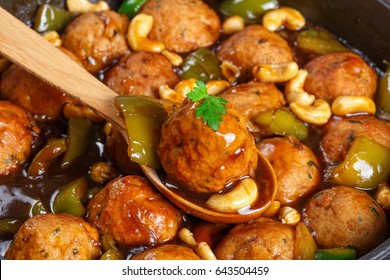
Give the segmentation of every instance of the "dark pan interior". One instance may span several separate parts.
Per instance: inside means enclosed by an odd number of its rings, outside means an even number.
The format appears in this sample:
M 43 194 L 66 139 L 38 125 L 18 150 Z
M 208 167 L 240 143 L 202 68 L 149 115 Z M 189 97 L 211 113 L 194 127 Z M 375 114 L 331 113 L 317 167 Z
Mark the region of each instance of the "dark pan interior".
M 310 20 L 323 26 L 345 40 L 350 46 L 355 48 L 360 51 L 369 58 L 378 67 L 383 71 L 385 67 L 383 60 L 390 61 L 390 34 L 389 30 L 390 24 L 390 0 L 357 0 L 353 1 L 347 0 L 323 0 L 319 1 L 307 0 L 280 0 L 281 4 L 296 8 L 304 14 Z

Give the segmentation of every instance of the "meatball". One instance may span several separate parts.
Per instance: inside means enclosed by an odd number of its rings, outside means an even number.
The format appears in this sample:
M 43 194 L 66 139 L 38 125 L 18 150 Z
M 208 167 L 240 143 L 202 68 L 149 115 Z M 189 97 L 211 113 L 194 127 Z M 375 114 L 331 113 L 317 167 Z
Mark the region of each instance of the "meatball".
M 366 136 L 385 146 L 390 148 L 390 123 L 386 121 L 379 119 L 374 116 L 354 116 L 341 119 L 333 119 L 326 125 L 323 137 L 320 142 L 320 146 L 326 161 L 331 164 L 339 163 L 343 161 L 351 146 L 355 139 L 360 136 Z
M 359 254 L 363 254 L 374 248 L 386 239 L 388 228 L 386 214 L 379 204 L 369 195 L 365 192 L 354 188 L 342 186 L 337 186 L 330 189 L 323 190 L 310 198 L 303 211 L 302 219 L 312 233 L 316 243 L 321 248 L 331 248 L 351 246 L 357 249 Z
M 262 141 L 258 144 L 258 148 L 262 153 L 270 162 L 276 174 L 278 186 L 277 193 L 275 198 L 285 205 L 291 205 L 296 203 L 301 198 L 306 196 L 314 191 L 318 188 L 322 178 L 321 173 L 320 164 L 318 159 L 309 147 L 299 142 L 296 138 L 291 136 L 292 137 L 285 137 L 266 139 Z
M 251 25 L 246 27 L 242 30 L 225 39 L 217 49 L 217 58 L 222 61 L 227 61 L 237 66 L 241 70 L 242 79 L 249 79 L 252 75 L 251 71 L 254 66 L 262 64 L 279 64 L 293 61 L 293 52 L 285 39 L 276 33 L 270 31 L 261 25 Z
M 167 49 L 179 53 L 186 53 L 197 49 L 201 47 L 208 47 L 214 44 L 218 40 L 221 25 L 220 20 L 216 12 L 200 0 L 151 0 L 143 5 L 141 12 L 153 16 L 154 22 L 153 26 L 148 36 L 149 38 L 160 41 L 164 44 Z
M 147 179 L 136 175 L 122 176 L 111 181 L 99 192 L 90 201 L 87 208 L 89 212 L 87 219 L 98 227 L 102 233 L 111 235 L 116 242 L 122 246 L 158 245 L 172 240 L 175 236 L 182 223 L 182 215 L 179 210 L 170 203 L 159 193 L 155 191 Z
M 253 174 L 258 162 L 258 155 L 253 136 L 248 131 L 245 118 L 232 107 L 228 103 L 226 107 L 226 114 L 224 115 L 217 132 L 208 127 L 201 119 L 195 116 L 195 103 L 191 102 L 184 102 L 181 107 L 171 114 L 162 126 L 160 141 L 158 147 L 158 152 L 162 166 L 170 179 L 190 190 L 202 193 L 211 193 L 223 190 L 228 184 L 238 180 L 242 177 Z
M 2 97 L 22 107 L 33 114 L 40 120 L 51 121 L 58 120 L 61 116 L 63 104 L 67 101 L 71 101 L 73 99 L 52 86 L 15 64 L 13 64 L 3 74 L 1 86 Z
M 129 49 L 126 39 L 127 28 L 129 24 L 129 20 L 125 15 L 121 15 L 111 10 L 93 13 L 91 12 L 80 15 L 69 24 L 67 26 L 62 36 L 63 47 L 67 48 L 77 56 L 85 68 L 90 72 L 94 74 L 108 66 L 113 60 L 118 58 L 125 54 Z
M 269 219 L 261 218 L 248 224 L 243 224 L 237 225 L 224 236 L 222 240 L 218 245 L 214 252 L 217 258 L 217 259 L 234 260 L 290 260 L 294 259 L 295 238 L 295 231 L 294 227 Z
M 0 177 L 3 176 L 14 174 L 19 171 L 23 164 L 31 154 L 33 144 L 37 137 L 40 130 L 28 113 L 22 108 L 8 101 L 0 101 Z
M 364 96 L 373 99 L 376 91 L 378 77 L 375 71 L 359 56 L 351 52 L 340 52 L 321 55 L 311 60 L 304 68 L 309 72 L 305 81 L 304 88 L 307 92 L 317 97 L 330 102 L 339 96 Z
M 131 260 L 200 260 L 201 258 L 191 249 L 185 246 L 173 244 L 166 244 L 158 247 L 152 248 L 132 257 Z
M 172 88 L 181 80 L 173 70 L 171 63 L 163 55 L 150 53 L 138 52 L 134 52 L 121 58 L 118 64 L 112 67 L 106 74 L 104 81 L 106 85 L 115 91 L 120 94 L 133 95 L 144 95 L 159 98 L 159 87 L 162 85 L 167 85 Z
M 279 108 L 284 106 L 286 102 L 283 93 L 277 89 L 277 87 L 272 83 L 265 83 L 254 80 L 243 84 L 239 84 L 228 89 L 219 95 L 220 97 L 224 98 L 238 111 L 246 117 L 251 127 L 251 132 L 255 132 L 259 130 L 251 120 L 254 117 L 258 114 L 265 111 Z
M 26 221 L 19 229 L 9 247 L 5 255 L 5 259 L 32 260 L 91 260 L 100 258 L 99 231 L 93 226 L 79 217 L 63 213 L 57 214 L 47 213 L 49 214 L 38 215 Z

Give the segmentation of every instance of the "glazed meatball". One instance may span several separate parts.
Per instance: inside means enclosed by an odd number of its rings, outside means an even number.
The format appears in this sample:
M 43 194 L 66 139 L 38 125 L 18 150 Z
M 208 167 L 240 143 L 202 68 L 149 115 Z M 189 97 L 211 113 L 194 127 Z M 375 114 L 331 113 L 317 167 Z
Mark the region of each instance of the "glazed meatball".
M 3 78 L 1 84 L 2 97 L 22 107 L 37 117 L 37 119 L 44 121 L 51 121 L 58 120 L 61 116 L 63 104 L 68 101 L 70 102 L 72 98 L 28 72 L 19 66 L 15 64 L 8 68 L 8 70 L 3 73 Z
M 161 54 L 156 54 L 140 52 L 134 52 L 121 58 L 120 62 L 109 70 L 106 74 L 104 81 L 106 85 L 115 91 L 120 94 L 133 95 L 144 95 L 159 98 L 159 87 L 162 85 L 167 85 L 172 88 L 181 80 L 173 70 L 171 63 Z
M 126 246 L 155 245 L 170 241 L 176 236 L 177 231 L 180 227 L 182 222 L 182 216 L 179 210 L 164 198 L 161 194 L 156 192 L 148 180 L 142 177 L 133 175 L 123 177 L 119 177 L 111 181 L 98 193 L 92 198 L 88 205 L 88 220 L 97 226 L 103 234 L 110 234 L 119 245 Z
M 377 85 L 377 74 L 361 57 L 351 52 L 340 52 L 336 53 L 325 54 L 312 59 L 304 68 L 309 72 L 305 81 L 304 88 L 307 92 L 317 97 L 330 102 L 339 96 L 364 96 L 372 99 L 374 97 Z
M 251 71 L 254 66 L 262 64 L 279 64 L 293 61 L 293 53 L 286 40 L 276 33 L 270 31 L 261 25 L 251 25 L 225 39 L 217 49 L 217 56 L 220 61 L 227 61 L 237 66 L 241 70 L 241 79 L 249 79 L 252 75 Z
M 330 164 L 341 163 L 344 159 L 355 139 L 360 136 L 366 136 L 385 146 L 390 148 L 390 123 L 386 121 L 379 119 L 374 116 L 354 116 L 341 119 L 333 119 L 326 125 L 324 134 L 320 142 L 321 149 L 325 159 Z
M 312 233 L 316 243 L 319 248 L 331 248 L 351 246 L 357 249 L 360 255 L 365 253 L 374 248 L 386 239 L 388 228 L 386 214 L 379 204 L 369 195 L 365 192 L 354 188 L 342 186 L 337 186 L 330 189 L 323 190 L 310 198 L 303 211 L 302 219 Z
M 23 260 L 91 260 L 100 258 L 100 252 L 99 233 L 97 229 L 86 221 L 79 217 L 63 213 L 57 214 L 47 213 L 49 214 L 38 215 L 28 220 L 21 226 L 10 245 L 8 250 L 5 255 L 6 259 Z
M 33 144 L 37 137 L 40 130 L 28 113 L 22 108 L 8 101 L 0 101 L 0 177 L 3 176 L 14 174 L 20 170 L 23 164 L 31 154 Z
M 217 40 L 219 36 L 221 22 L 215 11 L 209 7 L 201 0 L 150 0 L 142 7 L 141 12 L 153 16 L 154 22 L 152 29 L 148 36 L 150 39 L 161 41 L 167 49 L 179 53 L 186 53 L 197 49 L 201 47 L 208 47 L 214 44 Z
M 243 224 L 237 225 L 226 234 L 217 247 L 214 252 L 217 258 L 217 259 L 234 260 L 290 260 L 294 259 L 295 238 L 295 231 L 294 227 L 269 219 L 261 218 L 248 224 Z
M 296 203 L 299 199 L 308 195 L 318 188 L 322 178 L 321 173 L 320 164 L 318 159 L 309 147 L 299 142 L 296 138 L 291 136 L 292 137 L 281 137 L 262 140 L 257 146 L 262 153 L 270 162 L 276 174 L 278 186 L 277 193 L 275 198 L 285 205 L 291 205 Z
M 170 179 L 190 190 L 202 193 L 211 193 L 223 190 L 227 184 L 234 182 L 245 176 L 253 175 L 254 171 L 257 166 L 258 159 L 258 155 L 253 136 L 248 131 L 245 118 L 227 103 L 227 113 L 224 115 L 217 132 L 213 130 L 200 119 L 195 117 L 195 109 L 196 105 L 192 102 L 184 102 L 180 108 L 170 115 L 163 125 L 161 131 L 161 136 L 158 148 L 158 152 L 162 166 Z
M 126 35 L 129 22 L 127 17 L 110 10 L 93 13 L 91 12 L 80 15 L 69 24 L 67 26 L 62 36 L 63 47 L 68 49 L 76 55 L 88 71 L 94 74 L 108 66 L 113 60 L 118 58 L 125 54 L 129 49 L 126 39 Z
M 259 130 L 251 120 L 254 117 L 258 114 L 265 111 L 279 108 L 284 106 L 286 102 L 282 93 L 273 83 L 265 83 L 254 80 L 247 83 L 239 84 L 228 89 L 219 95 L 221 97 L 225 99 L 238 111 L 246 117 L 251 127 L 251 132 L 255 132 Z
M 200 260 L 201 258 L 191 249 L 185 246 L 173 244 L 165 244 L 145 251 L 131 258 L 131 260 Z

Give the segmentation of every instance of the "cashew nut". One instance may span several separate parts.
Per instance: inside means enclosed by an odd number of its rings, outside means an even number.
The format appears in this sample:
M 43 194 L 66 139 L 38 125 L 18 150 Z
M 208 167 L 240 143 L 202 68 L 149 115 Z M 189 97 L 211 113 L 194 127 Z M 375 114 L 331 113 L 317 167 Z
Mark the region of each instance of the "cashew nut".
M 98 162 L 92 165 L 90 173 L 91 179 L 95 182 L 102 184 L 108 180 L 115 178 L 117 175 L 116 171 L 112 166 L 107 163 L 102 161 L 103 162 Z
M 315 100 L 315 96 L 309 94 L 303 89 L 306 78 L 308 74 L 307 70 L 301 69 L 300 69 L 294 77 L 286 83 L 284 91 L 286 99 L 288 103 L 294 103 L 292 102 L 302 105 L 312 105 Z
M 206 203 L 207 206 L 217 211 L 225 213 L 235 213 L 241 209 L 250 206 L 257 200 L 258 196 L 258 190 L 256 182 L 252 178 L 247 178 L 242 180 L 230 191 L 224 194 L 214 194 L 210 196 Z
M 90 2 L 87 0 L 67 0 L 67 7 L 70 12 L 76 13 L 80 13 L 95 12 L 108 10 L 111 8 L 110 7 L 107 2 L 103 1 L 99 1 L 98 3 L 94 3 Z
M 276 200 L 273 200 L 269 208 L 260 216 L 270 218 L 275 217 L 278 212 L 280 208 L 281 204 L 281 202 Z
M 359 96 L 338 96 L 333 102 L 331 107 L 333 114 L 340 116 L 345 116 L 350 114 L 359 113 L 363 113 L 376 114 L 376 106 L 373 100 L 367 97 Z
M 181 103 L 186 96 L 186 94 L 192 90 L 196 85 L 196 79 L 186 79 L 188 80 L 184 80 L 180 81 L 172 90 L 168 85 L 163 85 L 159 87 L 159 94 L 161 99 L 169 100 L 174 103 Z
M 237 15 L 235 15 L 229 17 L 223 21 L 222 26 L 223 33 L 229 35 L 235 33 L 244 29 L 245 25 L 243 18 Z
M 281 208 L 280 209 L 278 213 L 278 218 L 282 223 L 294 226 L 298 224 L 300 222 L 301 216 L 299 212 L 295 209 L 289 206 L 285 206 Z
M 49 42 L 55 46 L 57 47 L 61 47 L 62 43 L 62 41 L 58 32 L 54 31 L 50 31 L 43 34 L 43 38 L 44 38 Z
M 230 87 L 230 83 L 225 80 L 211 80 L 207 82 L 206 81 L 206 86 L 208 94 L 211 95 L 217 95 L 229 87 Z
M 143 14 L 142 13 L 135 16 L 131 21 L 128 30 L 128 42 L 132 50 L 137 51 L 143 51 L 155 53 L 160 53 L 166 48 L 162 42 L 156 40 L 152 40 L 147 37 L 152 28 L 154 20 L 151 15 Z
M 240 70 L 237 66 L 232 63 L 228 61 L 223 61 L 221 65 L 221 71 L 223 75 L 230 83 L 234 83 L 239 77 L 241 75 L 241 71 Z
M 267 29 L 271 31 L 275 31 L 284 26 L 285 27 L 290 30 L 298 30 L 304 27 L 306 23 L 304 16 L 297 10 L 289 7 L 280 7 L 280 8 L 268 12 L 264 15 L 263 20 L 263 24 Z
M 183 63 L 183 59 L 180 55 L 173 52 L 169 51 L 165 49 L 162 51 L 162 55 L 163 55 L 170 61 L 173 66 L 179 66 Z
M 295 77 L 298 72 L 299 68 L 297 62 L 286 62 L 288 63 L 274 64 L 266 64 L 254 66 L 252 70 L 254 77 L 263 82 L 271 82 L 276 83 L 281 82 L 285 82 Z
M 375 199 L 379 202 L 377 203 L 381 204 L 384 209 L 388 211 L 390 210 L 390 188 L 388 184 L 387 183 L 383 183 L 381 184 L 380 184 L 375 194 Z
M 196 79 L 193 78 L 189 79 L 180 81 L 172 90 L 168 85 L 163 85 L 159 87 L 159 95 L 161 99 L 169 100 L 174 103 L 180 104 L 186 96 L 186 94 L 192 90 L 196 85 Z M 217 95 L 231 85 L 228 82 L 223 80 L 211 80 L 206 83 L 206 87 L 209 95 Z
M 202 242 L 198 243 L 195 239 L 192 233 L 189 229 L 185 228 L 181 228 L 183 229 L 180 229 L 178 234 L 179 238 L 193 249 L 202 259 L 207 260 L 216 260 L 216 258 L 214 254 L 209 246 L 206 242 Z
M 293 113 L 300 119 L 305 122 L 316 125 L 322 125 L 327 123 L 332 114 L 330 106 L 325 100 L 321 99 L 315 100 L 313 105 L 302 105 L 294 102 L 290 103 L 290 108 Z

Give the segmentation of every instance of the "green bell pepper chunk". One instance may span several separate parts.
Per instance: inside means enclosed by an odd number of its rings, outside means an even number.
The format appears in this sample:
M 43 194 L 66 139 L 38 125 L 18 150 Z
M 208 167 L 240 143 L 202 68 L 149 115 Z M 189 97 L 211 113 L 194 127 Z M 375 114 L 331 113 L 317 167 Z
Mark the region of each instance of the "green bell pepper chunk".
M 205 48 L 200 48 L 195 51 L 189 54 L 186 58 L 183 63 L 182 70 L 181 79 L 184 80 L 193 78 L 197 80 L 200 80 L 206 83 L 207 81 L 212 80 L 222 79 L 223 77 L 222 73 L 219 67 L 219 61 L 213 53 L 209 49 Z
M 287 108 L 280 108 L 278 109 L 265 111 L 260 113 L 253 118 L 253 122 L 268 132 L 278 135 L 294 135 L 297 139 L 302 140 L 306 138 L 308 134 L 308 128 L 303 122 L 296 118 L 294 114 Z
M 137 13 L 139 12 L 143 5 L 144 4 L 148 1 L 146 0 L 124 0 L 120 6 L 118 10 L 119 13 L 124 14 L 130 19 L 134 18 Z
M 52 207 L 54 213 L 66 213 L 81 217 L 86 214 L 86 209 L 83 204 L 82 201 L 88 189 L 88 180 L 84 177 L 79 178 L 73 181 L 61 188 L 54 198 Z
M 16 233 L 22 224 L 22 222 L 18 220 L 14 219 L 1 219 L 0 222 L 0 234 L 16 234 Z
M 318 249 L 315 254 L 315 260 L 355 260 L 357 256 L 357 251 L 353 248 L 348 247 L 346 248 L 342 248 L 322 249 Z
M 67 137 L 68 148 L 65 153 L 61 163 L 61 168 L 66 168 L 73 164 L 76 160 L 82 156 L 87 149 L 89 145 L 92 141 L 93 133 L 93 126 L 90 120 L 86 119 L 78 119 L 74 118 L 69 120 L 68 126 Z
M 322 29 L 310 28 L 299 32 L 297 36 L 297 44 L 298 48 L 306 52 L 315 54 L 317 55 L 338 52 L 342 52 L 347 51 L 347 48 L 340 43 L 334 36 L 327 31 Z
M 379 109 L 379 110 L 378 114 L 382 117 L 388 120 L 390 120 L 390 65 L 388 65 L 387 68 L 386 72 L 384 74 L 381 78 L 379 84 L 379 91 L 376 97 L 376 103 Z
M 157 154 L 157 147 L 160 137 L 160 130 L 163 122 L 166 116 L 166 112 L 162 104 L 153 98 L 145 96 L 136 96 L 120 95 L 115 98 L 115 105 L 122 113 L 124 117 L 128 135 L 128 155 L 131 160 L 139 164 L 148 166 L 156 169 L 160 168 L 160 163 Z
M 110 235 L 104 234 L 101 240 L 102 244 L 103 254 L 100 259 L 101 260 L 123 260 L 124 258 L 123 254 L 117 247 L 114 240 L 113 239 Z
M 259 22 L 261 18 L 267 11 L 278 8 L 279 4 L 277 0 L 226 0 L 221 3 L 219 9 L 221 13 L 226 16 L 230 16 L 237 15 L 243 18 L 245 23 L 248 24 L 256 22 Z
M 51 31 L 59 31 L 63 30 L 68 23 L 75 18 L 76 15 L 70 12 L 47 4 L 43 4 L 37 10 L 34 22 L 34 27 L 33 25 L 34 30 L 40 33 Z
M 356 138 L 342 163 L 335 167 L 335 168 L 330 175 L 328 181 L 334 184 L 360 188 L 363 189 L 372 189 L 376 187 L 381 183 L 386 182 L 390 174 L 390 148 L 386 147 L 371 139 L 365 136 L 361 136 Z
M 40 214 L 46 214 L 47 212 L 47 211 L 44 206 L 41 200 L 37 200 L 32 206 L 31 210 L 30 211 L 30 217 L 32 217 L 36 216 Z
M 32 161 L 29 167 L 27 174 L 34 177 L 39 176 L 43 174 L 48 171 L 48 170 L 55 162 L 67 149 L 67 144 L 65 138 L 61 138 L 57 139 L 50 139 L 47 143 L 36 155 Z

